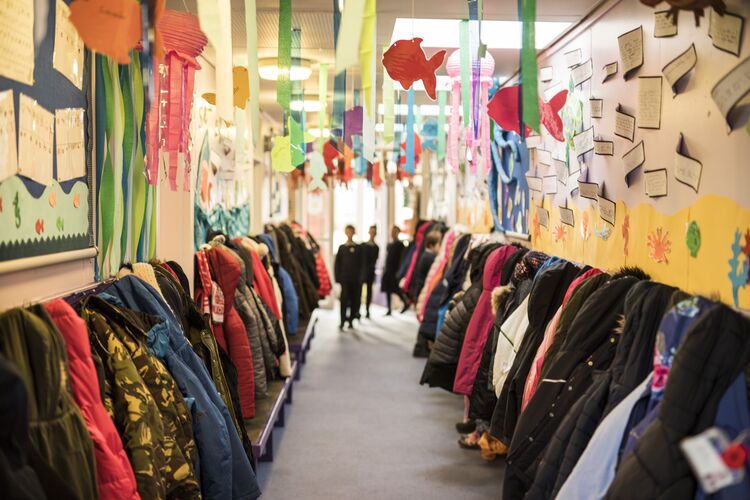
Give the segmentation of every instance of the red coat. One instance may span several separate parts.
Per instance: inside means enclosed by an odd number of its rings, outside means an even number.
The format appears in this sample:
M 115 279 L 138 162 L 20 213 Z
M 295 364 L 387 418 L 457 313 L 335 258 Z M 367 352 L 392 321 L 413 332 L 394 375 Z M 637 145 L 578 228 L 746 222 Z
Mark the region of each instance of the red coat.
M 241 274 L 241 266 L 234 256 L 219 247 L 215 247 L 205 252 L 211 271 L 212 277 L 223 293 L 224 299 L 224 309 L 223 322 L 215 322 L 212 316 L 212 325 L 215 337 L 220 346 L 226 351 L 237 369 L 238 381 L 237 388 L 240 401 L 240 405 L 243 418 L 251 418 L 255 416 L 255 398 L 254 375 L 251 351 L 247 333 L 244 324 L 234 306 L 234 297 Z M 196 302 L 200 303 L 204 292 L 200 282 L 196 282 Z
M 318 296 L 321 298 L 325 298 L 330 294 L 332 287 L 326 264 L 321 252 L 319 250 L 315 255 L 316 270 L 319 280 L 320 285 L 318 289 Z
M 255 251 L 250 252 L 253 262 L 253 269 L 254 275 L 253 288 L 260 296 L 263 301 L 270 309 L 277 320 L 281 320 L 281 312 L 276 297 L 272 281 L 259 255 Z
M 487 258 L 483 272 L 483 289 L 468 325 L 460 355 L 455 376 L 453 390 L 456 394 L 470 395 L 481 359 L 485 344 L 492 328 L 494 317 L 492 312 L 491 299 L 492 292 L 501 282 L 501 273 L 506 260 L 519 249 L 515 247 L 508 245 L 495 249 Z
M 99 496 L 101 500 L 139 499 L 135 477 L 127 455 L 123 448 L 120 436 L 101 399 L 96 369 L 93 363 L 86 324 L 62 298 L 45 304 L 45 308 L 65 340 L 73 397 L 81 412 L 94 444 L 94 448 Z

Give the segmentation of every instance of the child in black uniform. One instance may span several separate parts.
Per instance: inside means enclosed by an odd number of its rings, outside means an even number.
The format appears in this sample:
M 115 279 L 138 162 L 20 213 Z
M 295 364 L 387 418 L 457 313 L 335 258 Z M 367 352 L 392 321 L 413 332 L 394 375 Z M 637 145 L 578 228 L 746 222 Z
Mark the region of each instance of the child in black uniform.
M 361 246 L 354 243 L 353 238 L 355 231 L 354 225 L 346 225 L 345 232 L 348 241 L 339 247 L 335 258 L 334 273 L 335 279 L 341 286 L 340 309 L 340 329 L 344 328 L 346 321 L 353 329 L 353 320 L 357 317 L 360 300 L 358 296 L 361 292 L 361 286 L 364 264 L 363 254 Z
M 366 318 L 370 319 L 370 307 L 372 300 L 372 289 L 375 278 L 375 269 L 379 254 L 379 247 L 375 242 L 375 238 L 377 234 L 377 227 L 374 225 L 369 228 L 369 233 L 370 239 L 361 245 L 363 253 L 364 263 L 364 277 L 363 284 L 366 290 Z

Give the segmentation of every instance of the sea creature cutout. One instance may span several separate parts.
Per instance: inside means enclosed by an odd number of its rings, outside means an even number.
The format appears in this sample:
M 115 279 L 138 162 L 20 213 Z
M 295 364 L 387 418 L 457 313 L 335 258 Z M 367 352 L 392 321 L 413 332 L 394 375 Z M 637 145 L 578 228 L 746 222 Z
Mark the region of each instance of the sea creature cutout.
M 312 177 L 307 189 L 310 191 L 318 189 L 323 190 L 327 190 L 327 185 L 323 179 L 327 172 L 327 169 L 323 155 L 315 150 L 314 152 L 310 154 L 310 163 L 309 172 Z
M 649 257 L 657 263 L 669 264 L 667 255 L 671 252 L 671 242 L 669 239 L 669 231 L 664 231 L 662 227 L 657 227 L 655 231 L 647 236 L 647 246 L 649 250 Z
M 87 48 L 111 57 L 120 64 L 128 64 L 130 60 L 130 50 L 135 48 L 142 36 L 141 11 L 141 2 L 116 0 L 76 0 L 70 4 L 70 19 Z
M 390 77 L 395 81 L 399 82 L 406 91 L 418 80 L 422 80 L 426 92 L 432 101 L 436 100 L 436 89 L 437 81 L 435 72 L 442 66 L 447 50 L 440 50 L 428 60 L 421 46 L 423 39 L 418 37 L 410 40 L 399 40 L 393 43 L 383 54 L 383 64 Z
M 629 231 L 630 227 L 629 220 L 629 214 L 625 214 L 623 224 L 621 230 L 623 238 L 624 243 L 623 244 L 623 250 L 624 256 L 628 257 L 629 248 L 628 250 L 629 240 Z
M 233 69 L 233 106 L 244 110 L 250 96 L 249 87 L 249 80 L 247 68 L 240 66 L 235 66 Z M 204 93 L 202 96 L 209 104 L 214 105 L 216 104 L 216 94 L 212 92 L 208 93 Z
M 56 225 L 57 229 L 61 232 L 64 231 L 64 220 L 62 216 L 58 217 L 56 221 Z
M 580 232 L 583 240 L 586 241 L 590 238 L 591 231 L 590 228 L 590 217 L 588 211 L 584 211 L 581 218 Z
M 564 240 L 566 235 L 566 230 L 565 226 L 561 223 L 556 226 L 553 235 L 554 233 L 554 238 L 555 242 L 565 241 Z
M 422 149 L 422 142 L 420 136 L 415 131 L 414 136 L 414 163 L 418 165 Z M 407 160 L 406 155 L 406 141 L 401 142 L 401 149 L 402 153 L 400 157 L 400 165 L 403 167 L 406 163 Z
M 747 261 L 750 262 L 750 229 L 747 229 L 745 235 L 745 244 L 743 248 L 743 252 Z M 750 272 L 748 275 L 748 284 L 750 284 Z
M 538 217 L 538 213 L 539 212 L 535 211 L 532 220 L 532 225 L 533 231 L 532 235 L 535 240 L 540 238 L 541 236 L 541 232 L 540 223 Z
M 339 163 L 343 161 L 343 157 L 336 147 L 333 141 L 329 139 L 324 145 L 323 150 L 323 154 L 324 162 L 330 173 L 334 172 L 338 166 L 334 162 L 336 159 Z
M 80 194 L 81 193 L 76 193 L 74 196 L 73 200 L 73 204 L 74 208 L 79 208 L 81 199 Z
M 36 234 L 41 235 L 44 231 L 44 220 L 40 218 L 41 219 L 37 219 L 35 226 Z
M 696 221 L 693 220 L 688 226 L 686 233 L 686 244 L 690 252 L 691 257 L 696 258 L 699 250 L 701 246 L 701 236 L 700 229 Z
M 693 11 L 695 19 L 696 26 L 700 26 L 700 18 L 704 16 L 704 9 L 709 7 L 714 9 L 719 14 L 723 16 L 726 11 L 726 6 L 723 0 L 665 0 L 670 6 L 667 16 L 672 18 L 674 24 L 677 24 L 678 16 L 680 10 Z M 641 0 L 642 3 L 648 6 L 654 7 L 663 1 L 661 0 Z
M 608 241 L 608 240 L 612 233 L 612 228 L 609 224 L 604 224 L 603 227 L 597 227 L 593 230 L 595 235 L 600 238 L 604 241 Z
M 355 106 L 352 108 L 344 112 L 344 142 L 349 148 L 353 148 L 352 136 L 362 136 L 363 132 L 363 106 Z
M 520 123 L 519 103 L 521 87 L 517 85 L 502 88 L 495 92 L 487 107 L 487 113 L 497 124 L 505 130 L 514 131 L 520 135 L 519 121 Z M 559 142 L 565 142 L 563 123 L 559 113 L 563 108 L 567 100 L 568 90 L 561 90 L 548 103 L 539 98 L 540 120 L 550 134 Z M 525 126 L 525 138 L 531 133 L 531 127 Z
M 731 246 L 732 253 L 732 257 L 728 262 L 730 269 L 728 275 L 732 288 L 733 298 L 735 307 L 739 307 L 739 289 L 747 286 L 750 275 L 750 258 L 746 254 L 741 264 L 739 259 L 743 254 L 743 247 L 740 243 L 741 233 L 738 228 L 735 233 L 734 240 Z
M 57 203 L 57 197 L 55 192 L 53 191 L 49 196 L 48 200 L 49 204 L 52 208 L 55 208 Z

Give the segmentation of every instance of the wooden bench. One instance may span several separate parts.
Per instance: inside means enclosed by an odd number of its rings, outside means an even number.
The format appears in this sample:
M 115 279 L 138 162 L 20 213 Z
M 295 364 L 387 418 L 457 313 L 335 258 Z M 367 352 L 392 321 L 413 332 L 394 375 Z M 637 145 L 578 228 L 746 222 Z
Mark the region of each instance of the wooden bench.
M 316 311 L 314 311 L 308 323 L 300 325 L 295 336 L 289 338 L 289 349 L 295 361 L 297 360 L 298 368 L 295 374 L 295 379 L 299 381 L 302 366 L 306 361 L 306 353 L 309 351 L 311 342 L 315 334 L 315 328 L 318 321 Z

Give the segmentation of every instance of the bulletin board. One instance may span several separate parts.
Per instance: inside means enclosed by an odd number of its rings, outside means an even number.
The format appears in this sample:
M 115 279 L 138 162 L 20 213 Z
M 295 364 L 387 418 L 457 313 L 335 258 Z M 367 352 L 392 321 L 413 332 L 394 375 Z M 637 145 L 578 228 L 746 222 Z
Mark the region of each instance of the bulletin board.
M 750 43 L 744 25 L 750 18 L 750 3 L 740 0 L 726 0 L 727 11 L 735 16 L 717 24 L 716 14 L 708 8 L 698 27 L 691 12 L 681 12 L 676 26 L 667 20 L 664 13 L 633 0 L 614 0 L 601 5 L 589 19 L 539 56 L 540 96 L 546 102 L 563 89 L 570 91 L 562 114 L 567 140 L 558 143 L 542 126 L 541 137 L 530 149 L 531 226 L 532 246 L 551 254 L 610 270 L 626 265 L 642 267 L 653 279 L 679 287 L 688 292 L 718 297 L 724 302 L 747 310 L 750 306 L 750 183 L 747 176 L 750 140 L 746 126 L 750 113 L 747 92 L 750 88 Z M 736 108 L 725 118 L 727 108 L 716 100 L 721 81 L 731 82 L 732 91 L 738 91 Z M 673 87 L 667 79 L 685 73 Z
M 91 152 L 88 139 L 90 133 L 88 115 L 91 73 L 91 53 L 86 50 L 66 17 L 67 3 L 62 0 L 39 2 L 32 0 L 9 0 L 0 7 L 0 49 L 4 62 L 0 63 L 0 189 L 0 261 L 4 261 L 93 247 L 90 192 L 91 180 Z

